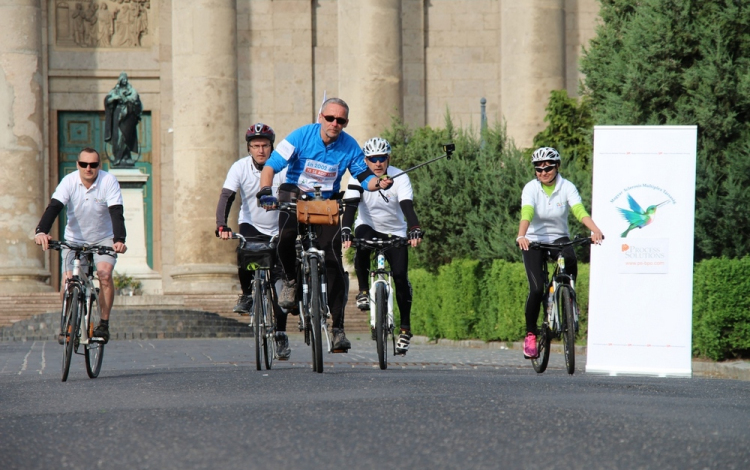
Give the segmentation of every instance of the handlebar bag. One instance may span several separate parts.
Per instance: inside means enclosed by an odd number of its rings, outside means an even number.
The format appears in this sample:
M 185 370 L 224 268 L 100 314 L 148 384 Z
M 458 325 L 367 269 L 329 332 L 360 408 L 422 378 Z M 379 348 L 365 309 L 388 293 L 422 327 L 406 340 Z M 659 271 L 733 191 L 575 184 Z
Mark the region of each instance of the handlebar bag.
M 252 271 L 256 269 L 270 269 L 273 267 L 275 251 L 276 246 L 274 242 L 263 242 L 249 241 L 241 248 L 237 248 L 239 268 L 243 270 Z
M 297 218 L 298 222 L 306 224 L 323 225 L 339 225 L 339 203 L 335 200 L 311 201 L 297 200 Z

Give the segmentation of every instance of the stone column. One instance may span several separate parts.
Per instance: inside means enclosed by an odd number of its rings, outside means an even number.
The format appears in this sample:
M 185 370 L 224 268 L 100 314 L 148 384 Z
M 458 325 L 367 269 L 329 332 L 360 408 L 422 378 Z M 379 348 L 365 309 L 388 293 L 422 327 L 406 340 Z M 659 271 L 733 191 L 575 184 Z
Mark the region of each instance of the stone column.
M 165 286 L 165 290 L 176 293 L 207 292 L 227 293 L 239 288 L 233 244 L 215 238 L 215 211 L 222 185 L 229 167 L 237 159 L 238 119 L 236 33 L 237 14 L 235 1 L 217 0 L 193 0 L 189 2 L 172 2 L 173 92 L 173 155 L 174 159 L 173 208 L 174 233 L 163 241 L 174 245 L 174 265 L 170 273 L 173 282 Z
M 543 120 L 551 89 L 565 89 L 565 21 L 564 0 L 501 0 L 501 112 L 507 123 L 507 132 L 520 147 L 530 147 L 533 142 L 533 137 L 545 127 Z
M 46 206 L 47 198 L 45 187 L 47 175 L 43 141 L 42 32 L 41 0 L 0 1 L 0 160 L 3 164 L 4 171 L 0 173 L 0 294 L 46 291 L 53 290 L 46 283 L 50 276 L 49 270 L 45 265 L 45 255 L 30 238 Z
M 379 135 L 390 123 L 391 115 L 403 117 L 403 93 L 401 0 L 345 0 L 339 2 L 339 70 L 340 97 L 350 105 L 351 122 L 346 130 L 362 144 L 371 137 Z

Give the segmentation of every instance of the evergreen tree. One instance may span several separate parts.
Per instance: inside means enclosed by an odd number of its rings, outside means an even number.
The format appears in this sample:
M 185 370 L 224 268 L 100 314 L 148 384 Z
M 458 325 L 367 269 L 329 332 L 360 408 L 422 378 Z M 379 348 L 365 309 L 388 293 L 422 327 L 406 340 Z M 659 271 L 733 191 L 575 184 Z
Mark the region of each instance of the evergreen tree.
M 750 72 L 750 3 L 737 0 L 601 0 L 601 24 L 582 60 L 582 70 L 586 75 L 585 92 L 591 99 L 594 119 L 597 124 L 664 125 L 698 125 L 698 162 L 696 195 L 695 260 L 717 256 L 739 257 L 747 254 L 750 247 L 750 220 L 740 195 L 750 182 Z

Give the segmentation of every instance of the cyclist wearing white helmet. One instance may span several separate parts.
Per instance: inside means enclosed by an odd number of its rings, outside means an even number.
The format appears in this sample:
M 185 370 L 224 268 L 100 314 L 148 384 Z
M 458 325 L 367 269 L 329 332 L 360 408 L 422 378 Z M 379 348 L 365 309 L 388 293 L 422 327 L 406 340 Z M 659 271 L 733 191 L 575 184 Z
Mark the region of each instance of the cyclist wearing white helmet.
M 260 175 L 266 162 L 270 157 L 275 140 L 275 133 L 271 127 L 259 121 L 248 129 L 245 136 L 249 155 L 240 159 L 231 166 L 222 189 L 216 211 L 216 225 L 219 236 L 225 240 L 232 239 L 232 229 L 227 226 L 227 218 L 238 190 L 241 198 L 241 204 L 238 221 L 240 235 L 258 240 L 269 240 L 278 234 L 278 212 L 268 212 L 257 206 L 255 195 L 260 189 Z M 238 273 L 242 292 L 233 311 L 241 315 L 252 314 L 252 291 L 254 272 L 239 268 Z M 278 359 L 288 359 L 290 353 L 288 338 L 282 329 L 276 336 Z M 273 178 L 273 193 L 278 195 L 278 189 L 283 181 L 287 171 L 283 170 Z M 274 283 L 282 274 L 279 266 L 271 272 Z M 286 323 L 286 314 L 277 311 L 277 322 Z M 238 251 L 238 267 L 240 262 Z
M 394 179 L 391 188 L 366 193 L 359 182 L 350 183 L 344 195 L 345 208 L 342 224 L 343 248 L 351 247 L 351 227 L 354 222 L 356 237 L 369 239 L 376 238 L 384 239 L 394 235 L 404 238 L 408 237 L 411 246 L 416 247 L 421 243 L 423 236 L 418 219 L 413 207 L 413 192 L 408 174 Z M 410 313 L 412 298 L 412 288 L 408 278 L 408 251 L 406 246 L 388 249 L 385 254 L 391 268 L 395 285 L 396 297 L 401 319 L 401 329 L 396 349 L 396 354 L 406 354 L 412 335 L 410 329 Z M 385 175 L 394 177 L 403 171 L 390 165 L 391 147 L 387 140 L 376 136 L 367 141 L 363 147 L 365 162 L 370 170 L 378 177 Z M 358 249 L 354 259 L 359 288 L 359 293 L 356 298 L 358 309 L 369 310 L 368 282 L 371 250 Z M 355 211 L 358 217 L 354 220 Z
M 591 238 L 594 243 L 601 243 L 604 237 L 602 233 L 583 206 L 581 198 L 575 185 L 558 174 L 561 160 L 559 153 L 552 147 L 542 147 L 533 152 L 531 160 L 535 168 L 536 178 L 524 186 L 522 194 L 521 220 L 516 241 L 521 249 L 529 286 L 529 292 L 525 306 L 526 332 L 523 355 L 529 360 L 538 356 L 536 345 L 537 321 L 544 294 L 543 290 L 546 280 L 543 275 L 544 253 L 540 250 L 529 250 L 530 242 L 552 243 L 569 241 L 568 216 L 570 212 L 592 232 Z M 566 271 L 570 272 L 574 279 L 577 275 L 577 263 L 575 253 L 572 247 L 567 247 L 562 250 L 566 265 Z

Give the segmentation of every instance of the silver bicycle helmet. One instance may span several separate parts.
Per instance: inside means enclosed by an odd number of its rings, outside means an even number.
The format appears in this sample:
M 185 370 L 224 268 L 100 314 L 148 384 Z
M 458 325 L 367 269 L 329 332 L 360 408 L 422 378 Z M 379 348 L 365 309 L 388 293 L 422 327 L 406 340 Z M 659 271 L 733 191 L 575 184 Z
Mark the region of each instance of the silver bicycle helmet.
M 377 155 L 386 155 L 390 156 L 391 152 L 391 147 L 388 141 L 382 138 L 378 137 L 373 137 L 366 142 L 363 147 L 363 151 L 366 157 Z
M 540 162 L 549 161 L 560 162 L 561 160 L 560 154 L 554 148 L 548 147 L 542 147 L 533 152 L 531 160 L 532 164 L 535 164 Z

